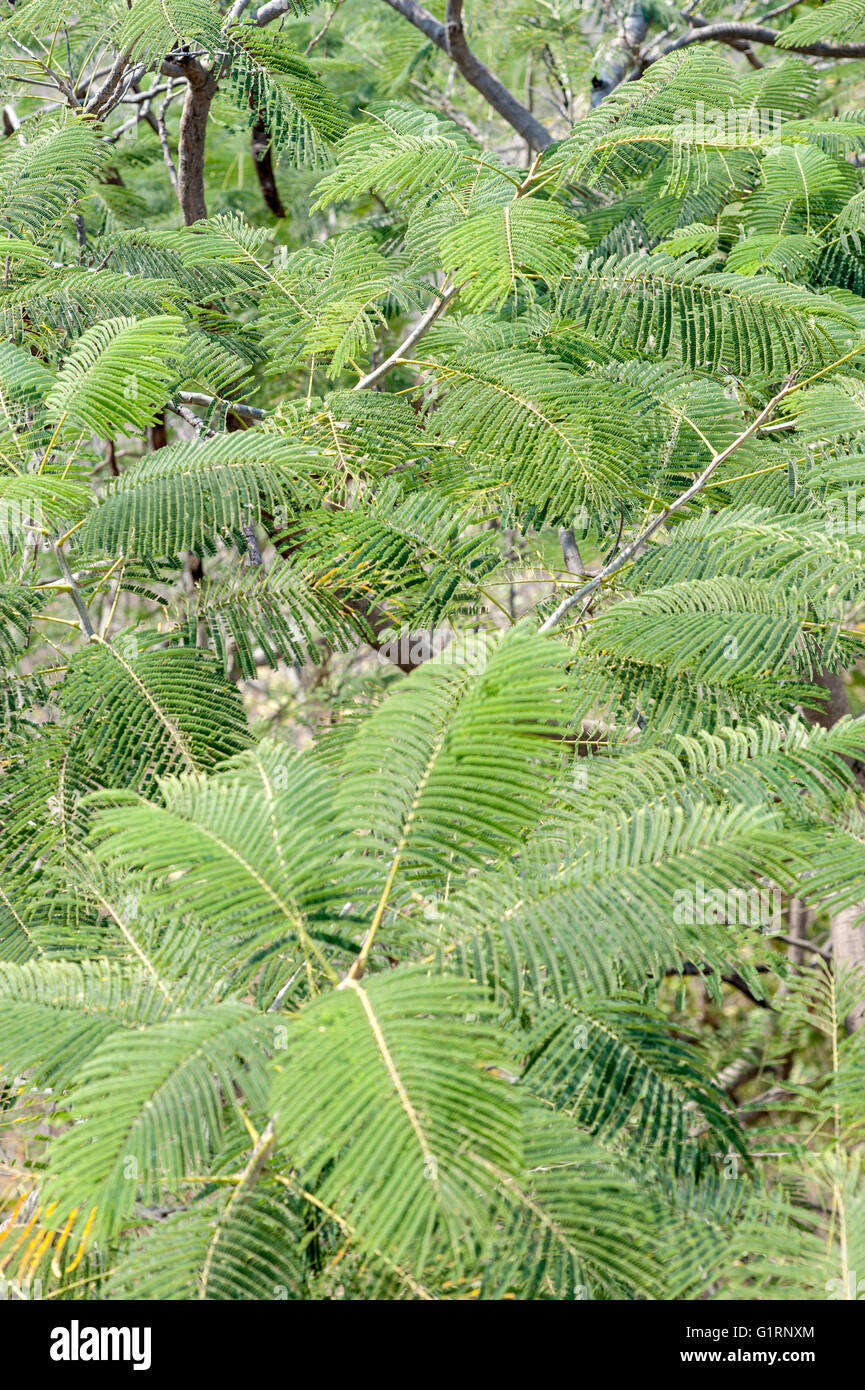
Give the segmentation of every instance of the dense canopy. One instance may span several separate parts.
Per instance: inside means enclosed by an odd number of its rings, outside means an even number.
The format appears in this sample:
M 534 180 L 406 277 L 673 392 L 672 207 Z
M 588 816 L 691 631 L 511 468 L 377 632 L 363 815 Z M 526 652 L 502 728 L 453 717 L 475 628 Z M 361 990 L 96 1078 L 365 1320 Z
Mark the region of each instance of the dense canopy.
M 323 0 L 19 0 L 0 16 L 0 668 L 0 1277 L 61 1299 L 852 1299 L 865 1296 L 865 722 L 865 2 L 738 7 L 528 0 Z

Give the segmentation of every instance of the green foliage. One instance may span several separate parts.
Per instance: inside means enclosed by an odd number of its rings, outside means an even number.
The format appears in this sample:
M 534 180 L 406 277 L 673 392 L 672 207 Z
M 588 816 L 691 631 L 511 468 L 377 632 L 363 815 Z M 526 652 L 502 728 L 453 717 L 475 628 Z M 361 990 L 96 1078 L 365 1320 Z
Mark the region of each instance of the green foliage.
M 0 223 L 16 237 L 28 238 L 37 243 L 57 232 L 62 220 L 79 202 L 105 158 L 105 153 L 98 144 L 94 130 L 83 121 L 69 118 L 64 122 L 44 120 L 36 124 L 34 133 L 24 146 L 8 153 L 4 159 L 0 185 Z
M 320 141 L 332 142 L 344 135 L 349 125 L 348 113 L 306 62 L 279 38 L 273 38 L 244 24 L 229 32 L 230 63 L 229 76 L 239 104 L 246 104 L 267 127 L 276 154 L 290 150 L 297 163 L 318 162 Z
M 110 435 L 125 427 L 143 429 L 150 425 L 167 399 L 169 386 L 176 374 L 176 360 L 182 349 L 182 326 L 178 319 L 162 316 L 137 320 L 128 318 L 105 319 L 86 330 L 76 342 L 46 400 L 48 422 L 58 429 L 68 421 L 82 429 Z
M 128 49 L 133 56 L 141 57 L 164 53 L 191 41 L 213 51 L 218 48 L 221 26 L 219 9 L 212 0 L 135 0 L 118 32 L 117 42 L 121 49 Z
M 849 1271 L 865 1257 L 863 976 L 848 945 L 863 928 L 862 702 L 865 275 L 865 122 L 844 79 L 783 52 L 750 69 L 737 51 L 670 52 L 586 111 L 592 50 L 578 7 L 492 6 L 468 37 L 504 82 L 549 112 L 551 142 L 535 157 L 431 43 L 379 0 L 287 5 L 276 18 L 214 0 L 21 1 L 0 25 L 6 135 L 0 153 L 0 1068 L 0 1164 L 9 1134 L 28 1139 L 0 1196 L 0 1266 L 62 1299 L 704 1299 L 849 1297 Z M 863 5 L 838 0 L 782 22 L 778 48 L 859 33 Z M 653 43 L 681 27 L 677 11 L 653 7 Z

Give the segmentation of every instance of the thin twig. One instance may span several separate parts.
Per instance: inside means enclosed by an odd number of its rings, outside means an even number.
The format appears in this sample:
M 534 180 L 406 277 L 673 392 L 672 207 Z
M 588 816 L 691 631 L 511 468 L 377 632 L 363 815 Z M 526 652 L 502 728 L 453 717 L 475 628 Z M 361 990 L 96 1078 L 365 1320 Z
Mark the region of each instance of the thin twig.
M 539 633 L 546 634 L 553 630 L 567 613 L 587 595 L 600 587 L 604 580 L 625 566 L 649 538 L 671 517 L 699 495 L 717 468 L 759 429 L 793 388 L 794 375 L 790 375 L 783 387 L 768 403 L 745 430 L 723 450 L 715 455 L 699 476 L 677 498 L 654 517 L 651 522 L 587 583 L 563 600 L 540 626 Z
M 167 132 L 166 113 L 173 96 L 173 78 L 168 78 L 166 94 L 157 114 L 156 119 L 157 132 L 165 163 L 168 170 L 170 181 L 175 194 L 179 194 L 179 183 L 177 169 L 173 157 Z
M 337 0 L 327 17 L 324 24 L 308 43 L 303 52 L 305 57 L 309 56 L 320 41 L 326 36 L 333 21 L 344 0 Z
M 399 364 L 413 348 L 440 315 L 456 297 L 462 287 L 452 286 L 443 286 L 438 298 L 428 308 L 404 340 L 393 353 L 369 373 L 359 379 L 353 389 L 359 390 L 371 387 L 389 373 L 393 367 Z
M 772 933 L 771 939 L 780 941 L 817 954 L 827 960 L 832 960 L 832 950 L 825 949 L 816 943 L 801 937 L 777 933 Z
M 88 610 L 75 579 L 61 545 L 51 538 L 51 547 L 67 585 L 72 598 L 79 615 L 82 629 L 88 638 L 93 638 L 96 634 Z

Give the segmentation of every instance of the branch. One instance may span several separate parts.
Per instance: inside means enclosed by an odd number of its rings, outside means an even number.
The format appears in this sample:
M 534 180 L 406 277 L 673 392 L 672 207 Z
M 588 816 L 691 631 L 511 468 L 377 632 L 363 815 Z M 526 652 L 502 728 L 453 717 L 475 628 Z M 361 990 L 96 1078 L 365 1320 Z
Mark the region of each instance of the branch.
M 278 219 L 284 219 L 287 214 L 278 189 L 272 155 L 272 144 L 269 132 L 263 120 L 257 116 L 252 128 L 251 139 L 251 153 L 262 196 L 267 207 Z
M 619 31 L 592 79 L 591 107 L 595 107 L 612 91 L 622 83 L 628 70 L 638 61 L 638 49 L 648 31 L 650 19 L 644 10 L 641 0 L 634 0 L 629 10 L 623 17 Z
M 761 71 L 765 65 L 757 58 L 749 42 L 738 39 L 729 39 L 729 44 L 733 49 L 742 53 L 750 65 Z M 704 28 L 709 27 L 710 21 L 693 12 L 690 16 L 690 21 L 693 28 Z
M 739 972 L 734 971 L 729 974 L 723 974 L 719 977 L 725 983 L 736 989 L 750 1001 L 763 1009 L 772 1010 L 772 1006 L 767 999 L 759 997 L 755 995 Z M 686 961 L 680 965 L 666 969 L 664 973 L 666 977 L 679 976 L 696 976 L 704 978 L 711 974 L 711 967 L 707 965 L 699 965 Z
M 552 135 L 476 56 L 466 42 L 462 22 L 462 0 L 448 0 L 445 25 L 441 23 L 416 0 L 384 0 L 394 9 L 417 28 L 438 47 L 447 54 L 464 77 L 526 142 L 533 150 L 541 150 L 553 142 Z M 256 19 L 260 24 L 263 11 L 282 12 L 276 8 L 283 0 L 273 0 L 259 10 Z
M 773 933 L 771 938 L 793 946 L 799 949 L 808 951 L 819 955 L 828 962 L 832 960 L 832 952 L 816 943 L 802 937 L 778 933 Z
M 782 32 L 756 24 L 724 21 L 692 28 L 684 35 L 668 44 L 657 57 L 682 49 L 696 43 L 719 41 L 737 45 L 743 42 L 753 42 L 774 47 Z M 809 44 L 795 44 L 784 47 L 783 52 L 800 54 L 808 56 L 844 58 L 865 58 L 865 43 L 833 43 L 822 39 Z
M 86 605 L 62 548 L 62 544 L 50 539 L 51 547 L 79 615 L 82 630 L 89 639 L 95 637 L 95 631 Z
M 303 57 L 308 57 L 321 40 L 325 38 L 336 15 L 344 2 L 344 0 L 335 0 L 332 10 L 328 14 L 323 25 L 314 36 L 310 39 L 303 52 Z
M 293 6 L 293 0 L 270 0 L 257 10 L 253 20 L 259 27 L 263 26 L 287 12 Z
M 161 104 L 155 120 L 157 134 L 173 190 L 178 197 L 180 192 L 178 175 L 171 150 L 166 123 L 166 114 L 167 108 L 173 96 L 172 86 L 174 79 L 169 78 L 165 98 Z
M 165 409 L 183 419 L 193 430 L 197 438 L 214 438 L 217 432 L 211 429 L 186 405 L 181 401 L 168 401 Z
M 104 85 L 86 104 L 84 109 L 90 115 L 103 120 L 117 104 L 127 88 L 120 89 L 127 74 L 127 65 L 131 56 L 130 49 L 119 52 Z
M 831 917 L 831 939 L 836 972 L 844 968 L 850 972 L 860 988 L 865 987 L 865 923 L 862 918 L 865 913 L 865 902 L 859 902 L 842 910 Z M 865 993 L 855 1002 L 845 1021 L 847 1034 L 858 1032 L 865 1024 Z
M 648 539 L 673 515 L 683 508 L 699 494 L 718 467 L 759 429 L 793 388 L 792 375 L 781 390 L 774 396 L 746 429 L 722 451 L 714 456 L 700 475 L 668 506 L 658 513 L 644 530 L 630 542 L 586 584 L 565 599 L 541 625 L 538 632 L 548 634 L 578 602 L 599 587 L 604 580 L 625 566 Z
M 442 289 L 440 296 L 431 304 L 396 350 L 392 354 L 355 384 L 354 391 L 371 387 L 389 373 L 411 350 L 443 311 L 447 308 L 459 292 L 460 287 L 451 286 Z
M 207 409 L 216 404 L 222 405 L 229 412 L 249 420 L 258 421 L 266 418 L 267 412 L 260 408 L 247 405 L 243 403 L 224 400 L 199 392 L 184 392 L 179 393 L 179 401 L 188 406 L 195 406 Z
M 5 105 L 2 110 L 2 119 L 3 133 L 6 138 L 15 135 L 18 143 L 21 145 L 26 145 L 26 138 L 21 129 L 21 121 L 12 105 Z
M 557 529 L 564 560 L 569 573 L 583 576 L 586 572 L 585 567 L 573 529 L 561 526 Z
M 176 72 L 186 77 L 188 85 L 180 121 L 177 164 L 178 194 L 185 224 L 191 225 L 207 216 L 204 183 L 204 163 L 207 123 L 213 98 L 217 89 L 217 77 L 194 57 L 180 59 L 177 63 L 163 62 L 162 71 L 173 77 Z

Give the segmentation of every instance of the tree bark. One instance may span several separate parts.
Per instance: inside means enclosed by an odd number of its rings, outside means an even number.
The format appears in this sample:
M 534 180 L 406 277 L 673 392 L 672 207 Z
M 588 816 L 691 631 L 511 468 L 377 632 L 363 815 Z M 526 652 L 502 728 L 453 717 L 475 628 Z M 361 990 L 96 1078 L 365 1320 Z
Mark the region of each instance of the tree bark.
M 148 427 L 148 445 L 151 453 L 166 446 L 168 442 L 165 410 L 159 411 L 152 425 Z
M 204 181 L 204 168 L 207 125 L 211 104 L 218 85 L 212 74 L 198 67 L 187 72 L 188 86 L 180 122 L 178 156 L 178 194 L 185 224 L 189 226 L 207 216 Z
M 384 0 L 388 4 L 416 27 L 449 56 L 463 76 L 528 144 L 533 150 L 540 151 L 553 142 L 552 135 L 476 56 L 467 45 L 462 24 L 462 0 L 448 0 L 446 22 L 442 24 L 416 0 Z
M 251 146 L 253 159 L 262 195 L 268 209 L 278 218 L 285 218 L 286 214 L 276 181 L 272 157 L 271 141 L 266 126 L 257 118 L 252 129 Z
M 842 910 L 831 918 L 831 942 L 836 971 L 843 966 L 860 976 L 865 987 L 865 901 Z M 828 729 L 850 712 L 849 697 L 842 677 L 837 673 L 824 670 L 815 677 L 815 683 L 827 691 L 829 698 L 825 707 L 819 710 L 805 709 L 804 713 L 809 722 Z M 861 999 L 854 1007 L 845 1020 L 847 1032 L 851 1034 L 859 1030 L 865 1023 L 865 999 Z M 860 785 L 865 791 L 865 771 L 860 764 L 850 763 Z
M 865 987 L 865 923 L 862 919 L 865 908 L 865 903 L 859 903 L 842 911 L 831 918 L 831 941 L 836 968 L 843 966 L 861 977 L 861 983 Z M 848 1034 L 856 1033 L 865 1023 L 865 999 L 860 998 L 845 1019 Z
M 657 56 L 662 56 L 697 43 L 720 41 L 737 45 L 743 42 L 751 42 L 774 47 L 782 32 L 753 23 L 720 21 L 714 23 L 696 27 L 666 46 Z M 859 42 L 846 43 L 822 40 L 809 43 L 795 44 L 780 50 L 785 53 L 832 58 L 865 58 L 865 43 Z
M 618 33 L 598 63 L 592 81 L 591 107 L 595 107 L 608 95 L 622 83 L 629 71 L 639 64 L 639 47 L 648 32 L 650 19 L 644 11 L 641 0 L 635 0 L 623 18 Z

